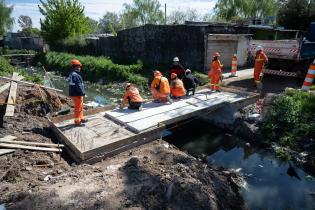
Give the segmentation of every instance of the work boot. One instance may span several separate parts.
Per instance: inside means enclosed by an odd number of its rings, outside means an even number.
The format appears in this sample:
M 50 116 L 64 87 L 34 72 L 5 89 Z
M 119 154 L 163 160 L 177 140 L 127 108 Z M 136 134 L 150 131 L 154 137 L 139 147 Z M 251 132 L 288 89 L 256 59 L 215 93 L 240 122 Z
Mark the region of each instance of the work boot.
M 79 124 L 74 124 L 74 127 L 84 127 L 86 125 L 81 123 Z
M 142 111 L 143 110 L 143 106 L 141 106 L 137 109 L 140 111 Z
M 85 123 L 88 122 L 88 119 L 85 119 L 81 120 L 81 123 Z

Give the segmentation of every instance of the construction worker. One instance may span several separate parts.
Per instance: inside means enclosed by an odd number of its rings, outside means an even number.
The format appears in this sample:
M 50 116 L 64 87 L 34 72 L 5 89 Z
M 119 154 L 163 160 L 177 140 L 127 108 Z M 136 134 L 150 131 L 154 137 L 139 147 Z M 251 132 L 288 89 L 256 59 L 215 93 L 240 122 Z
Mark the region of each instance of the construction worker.
M 79 60 L 75 59 L 71 61 L 71 65 L 72 69 L 70 74 L 69 75 L 68 79 L 69 85 L 69 96 L 72 98 L 74 106 L 74 124 L 77 126 L 82 124 L 80 123 L 84 123 L 88 121 L 84 119 L 83 110 L 83 98 L 85 95 L 83 80 L 80 74 L 81 69 L 82 65 Z
M 219 83 L 222 77 L 222 69 L 221 69 L 223 66 L 220 61 L 219 59 L 220 55 L 219 52 L 215 52 L 213 55 L 213 59 L 210 68 L 210 72 L 209 70 L 208 75 L 210 79 L 210 87 L 212 91 L 214 91 L 218 92 L 220 88 L 219 85 Z
M 169 68 L 169 79 L 172 73 L 178 74 L 177 75 L 177 76 L 179 79 L 183 79 L 185 72 L 185 70 L 183 66 L 179 63 L 179 59 L 178 57 L 174 57 L 173 62 L 173 63 Z
M 237 54 L 234 54 L 232 58 L 231 69 L 231 76 L 234 77 L 236 76 L 237 68 Z
M 135 109 L 142 110 L 142 104 L 143 100 L 139 93 L 138 89 L 132 84 L 130 83 L 128 83 L 126 84 L 125 93 L 122 99 L 122 103 L 120 108 L 122 109 L 126 106 L 127 100 L 129 104 L 128 108 L 131 109 Z
M 262 71 L 266 62 L 268 62 L 268 58 L 263 51 L 263 47 L 261 46 L 257 46 L 257 50 L 255 59 L 254 74 L 254 80 L 256 84 L 257 88 L 258 89 L 262 89 L 261 78 Z
M 150 88 L 153 95 L 154 101 L 155 102 L 157 103 L 162 102 L 169 104 L 173 103 L 172 102 L 170 98 L 170 89 L 168 79 L 165 77 L 163 77 L 160 71 L 156 70 L 155 72 L 154 70 L 154 78 L 151 84 L 151 88 Z
M 193 75 L 192 74 L 190 69 L 188 69 L 185 71 L 185 75 L 183 79 L 184 88 L 186 89 L 186 95 L 188 96 L 190 91 L 191 91 L 193 96 L 195 94 L 195 90 L 198 84 L 200 84 L 200 81 Z
M 186 90 L 185 90 L 183 82 L 178 78 L 176 73 L 172 73 L 171 76 L 171 83 L 170 87 L 171 95 L 173 99 L 178 99 L 185 95 L 186 94 Z

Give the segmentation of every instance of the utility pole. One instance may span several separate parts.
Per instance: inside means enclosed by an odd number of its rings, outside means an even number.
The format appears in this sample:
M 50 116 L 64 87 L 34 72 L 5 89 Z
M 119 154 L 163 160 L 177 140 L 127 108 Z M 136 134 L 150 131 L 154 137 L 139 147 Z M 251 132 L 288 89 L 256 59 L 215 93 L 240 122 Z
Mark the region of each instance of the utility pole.
M 167 7 L 165 2 L 165 26 L 167 23 L 167 16 L 166 11 L 167 13 Z

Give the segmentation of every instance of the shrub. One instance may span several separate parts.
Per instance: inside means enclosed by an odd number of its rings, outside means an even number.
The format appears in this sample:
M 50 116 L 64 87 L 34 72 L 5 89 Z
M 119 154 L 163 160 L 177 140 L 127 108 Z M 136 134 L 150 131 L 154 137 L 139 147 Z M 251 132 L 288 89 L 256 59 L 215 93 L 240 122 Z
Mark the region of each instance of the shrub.
M 263 131 L 266 136 L 274 141 L 276 141 L 284 146 L 288 146 L 295 149 L 299 149 L 297 147 L 302 139 L 308 139 L 314 137 L 315 119 L 315 94 L 292 89 L 287 89 L 284 93 L 275 100 L 272 110 L 270 118 L 266 120 L 263 126 Z
M 24 80 L 30 81 L 36 83 L 42 83 L 42 80 L 40 76 L 38 75 L 31 75 L 24 70 L 20 69 L 17 69 L 11 65 L 10 64 L 6 59 L 0 56 L 0 76 L 8 76 L 13 74 L 13 72 L 17 72 L 21 75 L 24 76 Z
M 86 80 L 95 82 L 100 79 L 104 79 L 111 82 L 114 81 L 120 81 L 118 82 L 128 81 L 132 82 L 138 85 L 143 85 L 147 83 L 147 79 L 138 74 L 142 72 L 142 63 L 138 62 L 137 64 L 131 65 L 124 65 L 114 64 L 111 60 L 106 57 L 82 56 L 77 56 L 73 54 L 52 52 L 46 54 L 44 63 L 49 70 L 59 72 L 66 76 L 70 70 L 70 62 L 72 59 L 76 59 L 80 60 L 83 65 L 83 74 Z

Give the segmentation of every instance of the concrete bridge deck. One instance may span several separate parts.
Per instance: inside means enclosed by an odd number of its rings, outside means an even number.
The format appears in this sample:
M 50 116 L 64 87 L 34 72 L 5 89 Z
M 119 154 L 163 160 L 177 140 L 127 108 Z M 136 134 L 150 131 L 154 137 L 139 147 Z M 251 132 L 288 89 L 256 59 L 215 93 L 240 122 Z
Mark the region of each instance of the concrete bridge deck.
M 203 90 L 198 92 L 193 96 L 186 97 L 180 100 L 176 100 L 170 105 L 150 102 L 145 104 L 142 111 L 123 109 L 116 109 L 112 106 L 90 110 L 84 114 L 89 121 L 82 127 L 73 127 L 73 115 L 69 115 L 51 119 L 51 126 L 58 139 L 65 145 L 68 152 L 77 162 L 85 162 L 90 163 L 95 162 L 106 157 L 114 155 L 135 146 L 143 144 L 156 139 L 160 137 L 162 132 L 167 126 L 187 119 L 194 118 L 203 117 L 220 108 L 228 105 L 246 101 L 258 96 L 227 92 L 212 93 L 208 90 Z

